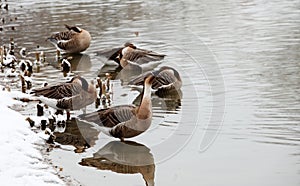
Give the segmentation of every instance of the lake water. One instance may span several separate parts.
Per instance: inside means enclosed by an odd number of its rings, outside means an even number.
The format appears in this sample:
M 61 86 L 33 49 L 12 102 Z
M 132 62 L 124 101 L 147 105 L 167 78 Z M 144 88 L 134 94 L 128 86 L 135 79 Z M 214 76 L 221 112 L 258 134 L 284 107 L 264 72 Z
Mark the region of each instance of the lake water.
M 31 0 L 9 1 L 9 11 L 1 10 L 1 16 L 7 19 L 0 34 L 1 45 L 9 43 L 10 36 L 14 38 L 17 48 L 26 47 L 29 52 L 29 58 L 34 58 L 35 51 L 43 51 L 49 64 L 33 75 L 34 86 L 39 86 L 46 81 L 50 83 L 64 82 L 66 79 L 55 59 L 55 48 L 44 40 L 52 33 L 64 30 L 64 24 L 77 25 L 90 31 L 93 40 L 89 49 L 80 56 L 72 56 L 72 74 L 80 74 L 90 80 L 109 72 L 115 75 L 112 81 L 114 93 L 110 105 L 134 103 L 138 93 L 125 86 L 128 77 L 124 71 L 115 74 L 115 67 L 104 66 L 106 60 L 94 52 L 120 46 L 129 40 L 139 47 L 152 50 L 167 55 L 160 65 L 169 65 L 177 69 L 182 76 L 183 84 L 180 95 L 162 99 L 156 96 L 152 98 L 154 115 L 151 128 L 143 134 L 132 139 L 127 143 L 121 143 L 100 133 L 87 123 L 77 121 L 67 126 L 65 133 L 57 134 L 62 144 L 75 145 L 87 143 L 91 146 L 82 153 L 74 153 L 73 149 L 66 146 L 55 148 L 50 152 L 50 157 L 55 165 L 63 168 L 60 174 L 72 177 L 83 185 L 146 185 L 185 185 L 283 185 L 296 186 L 300 185 L 300 40 L 300 1 L 268 1 L 262 0 L 240 1 L 198 1 L 194 0 L 178 1 L 139 1 L 97 0 L 53 1 L 45 0 L 37 2 Z M 28 104 L 27 109 L 21 110 L 23 114 L 35 114 L 35 105 Z M 87 113 L 96 110 L 95 104 L 87 107 Z M 76 110 L 73 115 L 83 113 Z M 15 32 L 10 28 L 15 26 Z

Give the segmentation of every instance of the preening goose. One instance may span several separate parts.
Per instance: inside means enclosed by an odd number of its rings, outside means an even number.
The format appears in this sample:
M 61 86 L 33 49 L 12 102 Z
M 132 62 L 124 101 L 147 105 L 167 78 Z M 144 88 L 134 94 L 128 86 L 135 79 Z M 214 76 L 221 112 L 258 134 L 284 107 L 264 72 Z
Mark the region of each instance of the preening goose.
M 182 81 L 180 76 L 177 70 L 171 67 L 166 66 L 162 66 L 160 69 L 149 72 L 147 72 L 138 76 L 130 81 L 129 82 L 128 84 L 131 85 L 138 90 L 142 90 L 141 89 L 137 87 L 143 85 L 145 77 L 146 77 L 150 74 L 154 74 L 155 77 L 152 84 L 152 88 L 155 92 L 157 94 L 161 94 L 166 93 L 172 91 L 177 91 L 181 88 L 182 84 Z
M 164 54 L 160 54 L 155 52 L 143 49 L 138 48 L 133 44 L 129 42 L 125 43 L 123 47 L 115 48 L 110 50 L 102 51 L 97 52 L 98 55 L 106 56 L 109 60 L 113 60 L 123 67 L 127 66 L 128 61 L 132 63 L 141 64 L 147 63 L 153 61 L 158 61 L 162 60 L 165 56 Z
M 38 97 L 38 99 L 43 102 L 49 106 L 59 110 L 66 110 L 68 115 L 67 116 L 69 120 L 70 115 L 69 110 L 78 110 L 84 107 L 93 103 L 97 97 L 96 89 L 95 89 L 94 85 L 89 84 L 85 79 L 79 76 L 74 76 L 69 82 L 63 83 L 57 85 L 49 86 L 44 87 L 35 89 L 30 93 Z
M 118 138 L 122 141 L 126 138 L 134 137 L 144 132 L 150 127 L 152 119 L 152 114 L 151 91 L 151 86 L 155 76 L 150 75 L 145 78 L 144 83 L 143 96 L 141 100 L 140 104 L 137 108 L 133 105 L 124 105 L 116 106 L 109 108 L 105 109 L 101 109 L 95 112 L 87 114 L 80 115 L 79 118 L 90 123 L 107 135 Z
M 79 53 L 86 50 L 90 45 L 91 40 L 91 36 L 89 32 L 76 26 L 73 26 L 65 25 L 68 30 L 68 31 L 61 32 L 51 35 L 48 39 L 51 43 L 55 45 L 57 49 L 65 53 Z

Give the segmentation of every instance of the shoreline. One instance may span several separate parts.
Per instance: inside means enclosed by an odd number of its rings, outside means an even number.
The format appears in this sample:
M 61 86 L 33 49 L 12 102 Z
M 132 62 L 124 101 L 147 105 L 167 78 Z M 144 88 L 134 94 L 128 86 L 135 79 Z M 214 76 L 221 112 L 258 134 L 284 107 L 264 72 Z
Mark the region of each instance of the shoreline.
M 4 122 L 2 122 L 2 128 L 0 131 L 0 148 L 2 153 L 1 157 L 0 178 L 2 185 L 81 185 L 76 180 L 68 176 L 64 176 L 60 175 L 60 168 L 54 165 L 49 157 L 49 151 L 50 145 L 46 143 L 46 135 L 44 130 L 36 131 L 31 129 L 29 123 L 25 120 L 26 116 L 8 107 L 15 105 L 19 105 L 24 106 L 24 103 L 13 99 L 13 93 L 7 91 L 3 91 L 1 86 L 0 97 L 0 105 L 1 117 Z

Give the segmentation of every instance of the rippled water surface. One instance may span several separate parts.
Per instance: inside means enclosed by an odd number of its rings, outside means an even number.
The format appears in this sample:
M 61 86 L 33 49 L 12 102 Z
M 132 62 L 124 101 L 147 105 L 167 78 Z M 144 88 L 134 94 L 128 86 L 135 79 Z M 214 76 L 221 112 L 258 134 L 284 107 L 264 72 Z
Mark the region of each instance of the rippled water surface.
M 120 1 L 116 0 L 94 1 L 39 1 L 26 0 L 22 1 L 9 1 L 9 11 L 1 11 L 1 16 L 6 18 L 6 22 L 0 25 L 4 30 L 0 33 L 0 45 L 8 44 L 10 37 L 14 38 L 17 48 L 26 47 L 29 51 L 29 57 L 33 59 L 35 51 L 44 51 L 48 65 L 42 67 L 40 72 L 33 75 L 34 86 L 39 86 L 44 82 L 55 83 L 65 81 L 60 65 L 55 59 L 55 48 L 44 40 L 52 33 L 64 30 L 64 24 L 75 24 L 90 31 L 93 39 L 91 46 L 82 55 L 73 56 L 71 76 L 79 73 L 90 81 L 98 76 L 104 77 L 106 72 L 114 73 L 112 105 L 138 103 L 138 93 L 125 86 L 128 76 L 124 71 L 116 72 L 116 67 L 104 65 L 106 61 L 103 57 L 95 55 L 97 51 L 120 46 L 127 41 L 131 41 L 141 48 L 149 49 L 167 55 L 160 65 L 169 65 L 177 69 L 182 76 L 183 84 L 180 94 L 165 99 L 153 95 L 153 120 L 151 128 L 143 134 L 130 140 L 131 142 L 123 143 L 103 135 L 86 123 L 80 121 L 69 123 L 65 132 L 57 135 L 57 139 L 64 146 L 51 150 L 50 156 L 56 166 L 63 167 L 62 175 L 71 176 L 84 185 L 177 185 L 300 185 L 300 58 L 300 1 L 268 1 L 262 0 L 240 1 L 198 1 L 194 0 L 180 1 Z M 65 145 L 82 146 L 86 144 L 91 146 L 81 153 L 76 153 Z M 34 114 L 35 105 L 30 105 L 21 113 Z M 95 105 L 87 107 L 87 113 L 96 110 Z M 78 111 L 74 115 L 82 113 Z

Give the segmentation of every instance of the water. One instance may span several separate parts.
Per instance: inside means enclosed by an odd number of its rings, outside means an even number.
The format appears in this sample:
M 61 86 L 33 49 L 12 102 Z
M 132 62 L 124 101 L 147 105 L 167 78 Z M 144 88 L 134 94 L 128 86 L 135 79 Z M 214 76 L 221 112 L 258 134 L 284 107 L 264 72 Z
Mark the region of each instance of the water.
M 45 81 L 52 83 L 64 81 L 64 76 L 54 58 L 55 48 L 44 40 L 50 33 L 63 30 L 63 24 L 77 24 L 90 31 L 93 38 L 90 48 L 75 60 L 78 64 L 77 68 L 73 67 L 73 73 L 81 74 L 90 80 L 109 71 L 113 72 L 115 67 L 103 68 L 105 60 L 95 55 L 96 51 L 119 46 L 129 40 L 140 47 L 167 54 L 163 64 L 174 66 L 180 73 L 183 79 L 182 96 L 167 100 L 153 96 L 153 106 L 154 116 L 151 128 L 146 133 L 130 140 L 134 143 L 127 146 L 101 134 L 86 123 L 77 122 L 79 130 L 69 126 L 61 138 L 68 136 L 74 140 L 80 138 L 79 144 L 87 142 L 92 146 L 82 153 L 76 153 L 64 147 L 54 149 L 49 153 L 54 164 L 63 167 L 62 174 L 71 176 L 84 185 L 145 185 L 145 181 L 161 185 L 299 185 L 300 161 L 300 137 L 299 133 L 300 109 L 299 84 L 300 78 L 299 52 L 300 44 L 300 2 L 295 0 L 283 2 L 258 0 L 252 1 L 170 1 L 80 1 L 64 2 L 44 0 L 38 3 L 30 0 L 9 2 L 10 8 L 9 13 L 1 12 L 1 16 L 18 16 L 17 20 L 4 24 L 4 31 L 0 32 L 1 44 L 6 44 L 12 36 L 19 47 L 27 47 L 31 52 L 32 59 L 36 50 L 44 51 L 50 65 L 42 68 L 40 73 L 35 73 L 33 78 L 36 86 Z M 113 80 L 115 94 L 112 100 L 112 105 L 132 103 L 138 94 L 124 86 L 122 71 Z M 140 149 L 135 159 L 131 152 Z M 95 106 L 91 105 L 86 111 L 95 111 Z M 16 31 L 9 30 L 11 26 L 16 26 Z M 108 155 L 111 161 L 102 159 Z M 26 110 L 22 113 L 32 114 Z M 87 165 L 81 162 L 91 162 Z M 138 165 L 133 167 L 130 163 Z

